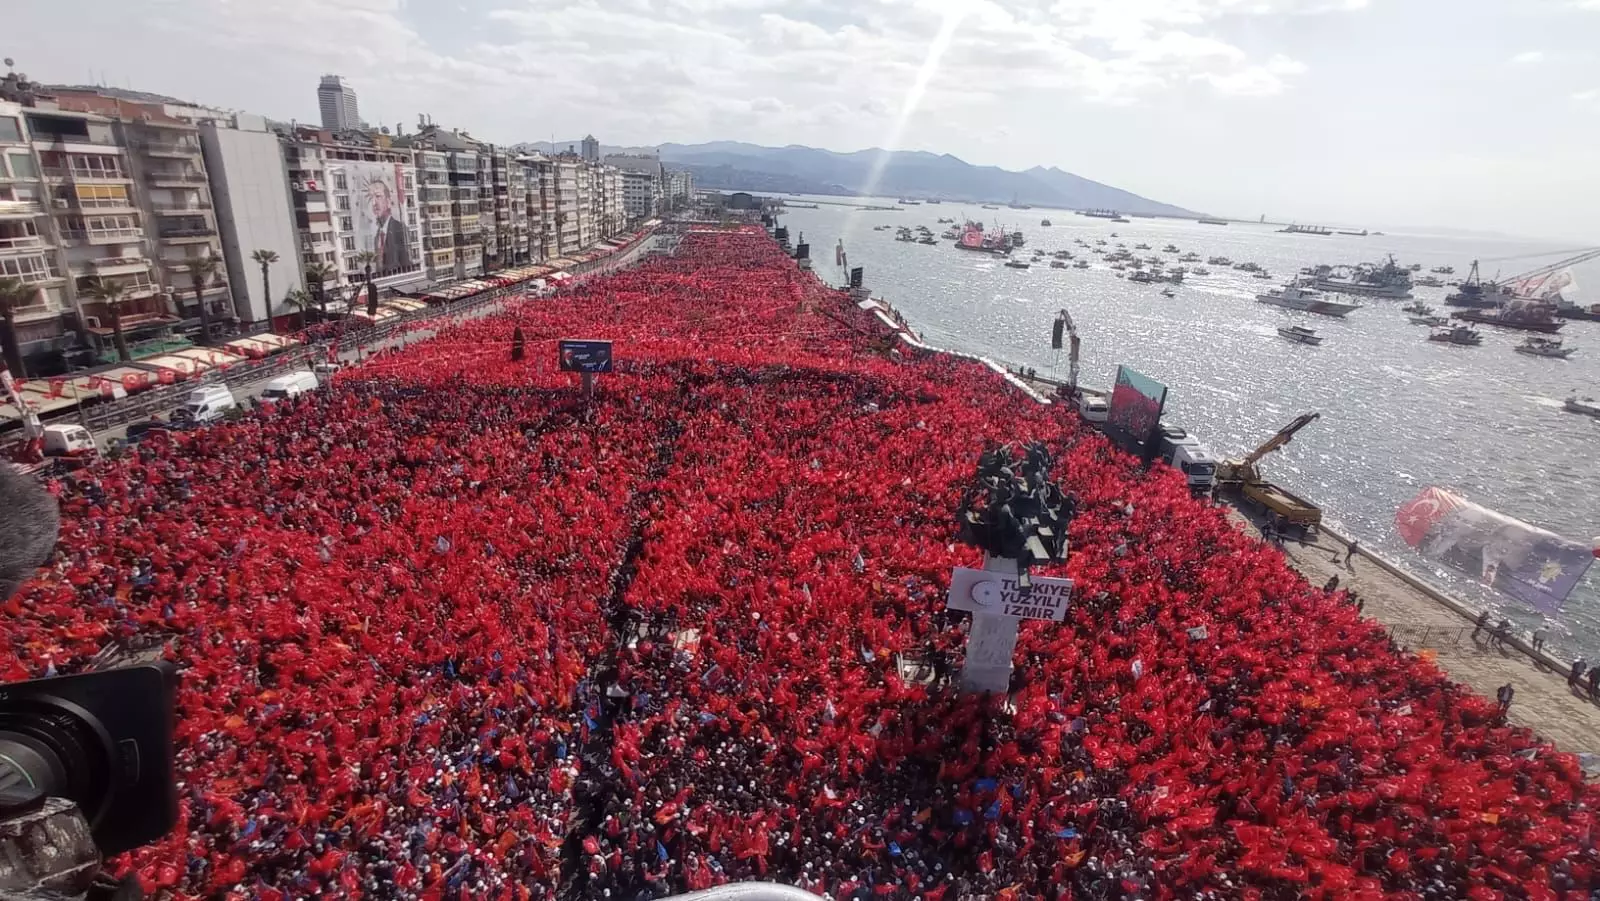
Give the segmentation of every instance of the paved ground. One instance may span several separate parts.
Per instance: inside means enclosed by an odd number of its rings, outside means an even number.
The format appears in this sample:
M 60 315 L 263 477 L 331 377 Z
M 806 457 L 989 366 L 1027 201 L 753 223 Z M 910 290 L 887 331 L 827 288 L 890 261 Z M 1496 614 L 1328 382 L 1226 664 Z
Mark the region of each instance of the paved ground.
M 1398 578 L 1361 553 L 1348 565 L 1333 562 L 1337 550 L 1340 561 L 1345 558 L 1343 541 L 1321 533 L 1314 542 L 1303 545 L 1288 540 L 1284 546 L 1286 560 L 1316 585 L 1325 584 L 1331 576 L 1339 575 L 1341 587 L 1354 590 L 1364 602 L 1363 614 L 1386 624 L 1397 642 L 1419 652 L 1430 651 L 1451 678 L 1492 699 L 1500 686 L 1509 683 L 1516 689 L 1509 717 L 1516 724 L 1529 727 L 1562 750 L 1572 752 L 1600 752 L 1600 706 L 1574 694 L 1566 684 L 1566 666 L 1539 666 L 1523 651 L 1492 649 L 1481 634 L 1475 642 L 1471 637 L 1474 623 Z M 1242 513 L 1236 513 L 1242 527 L 1256 535 L 1255 525 Z

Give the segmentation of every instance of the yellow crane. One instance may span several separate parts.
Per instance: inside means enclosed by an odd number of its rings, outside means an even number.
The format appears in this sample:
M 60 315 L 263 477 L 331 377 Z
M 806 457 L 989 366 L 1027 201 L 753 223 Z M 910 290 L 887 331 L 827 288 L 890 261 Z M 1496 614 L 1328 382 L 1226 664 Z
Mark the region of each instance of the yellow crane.
M 1290 442 L 1296 433 L 1321 417 L 1319 412 L 1308 412 L 1300 415 L 1265 442 L 1252 451 L 1241 460 L 1223 462 L 1218 466 L 1217 481 L 1221 484 L 1229 484 L 1259 482 L 1261 478 L 1256 465 L 1260 459 Z
M 1217 467 L 1217 483 L 1220 488 L 1237 487 L 1245 501 L 1256 505 L 1280 517 L 1284 526 L 1308 531 L 1320 524 L 1320 509 L 1316 504 L 1262 478 L 1257 465 L 1262 458 L 1285 445 L 1303 428 L 1320 418 L 1320 413 L 1310 412 L 1299 416 L 1241 460 L 1224 462 Z

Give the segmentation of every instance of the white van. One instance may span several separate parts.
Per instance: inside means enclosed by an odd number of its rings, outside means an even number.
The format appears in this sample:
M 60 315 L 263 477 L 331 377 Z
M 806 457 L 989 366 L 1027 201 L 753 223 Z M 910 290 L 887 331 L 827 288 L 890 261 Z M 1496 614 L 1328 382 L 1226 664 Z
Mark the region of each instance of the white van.
M 190 421 L 197 424 L 212 422 L 220 419 L 230 410 L 238 405 L 227 385 L 213 384 L 197 388 L 191 392 L 187 401 L 179 412 Z
M 280 400 L 293 399 L 305 393 L 316 390 L 320 384 L 315 373 L 301 370 L 276 377 L 269 381 L 258 397 L 264 403 L 270 403 Z
M 97 450 L 95 443 L 89 432 L 80 425 L 64 424 L 52 424 L 44 427 L 43 442 L 43 452 L 46 456 L 57 457 L 74 457 L 94 454 Z

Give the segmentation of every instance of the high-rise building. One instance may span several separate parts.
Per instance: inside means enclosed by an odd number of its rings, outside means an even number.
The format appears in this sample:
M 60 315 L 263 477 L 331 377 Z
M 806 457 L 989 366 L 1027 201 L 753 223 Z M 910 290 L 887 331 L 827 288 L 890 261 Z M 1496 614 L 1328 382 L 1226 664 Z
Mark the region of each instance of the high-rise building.
M 324 129 L 336 132 L 361 128 L 361 122 L 358 112 L 356 92 L 338 75 L 324 75 L 321 80 L 317 91 L 322 125 Z
M 631 220 L 645 219 L 655 215 L 663 208 L 662 200 L 665 187 L 665 172 L 658 157 L 643 155 L 610 155 L 604 160 L 608 166 L 613 166 L 620 170 L 623 205 L 626 217 Z
M 583 160 L 593 163 L 600 161 L 600 146 L 598 140 L 591 134 L 584 136 L 581 142 L 581 156 Z
M 279 135 L 269 129 L 263 117 L 240 113 L 202 120 L 199 137 L 215 203 L 215 216 L 228 278 L 240 319 L 254 324 L 271 320 L 288 291 L 301 287 L 304 263 L 294 205 Z M 260 264 L 252 258 L 257 250 L 270 250 L 278 259 L 269 284 L 276 297 L 267 296 L 268 285 L 260 279 Z

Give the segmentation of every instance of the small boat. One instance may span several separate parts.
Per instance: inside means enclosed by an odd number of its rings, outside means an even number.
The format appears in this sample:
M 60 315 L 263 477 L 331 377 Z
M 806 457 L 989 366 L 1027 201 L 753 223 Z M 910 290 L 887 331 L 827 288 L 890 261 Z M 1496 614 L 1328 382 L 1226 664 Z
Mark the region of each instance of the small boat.
M 1182 255 L 1179 259 L 1179 262 L 1186 263 L 1196 263 L 1201 262 L 1202 258 L 1197 254 L 1191 252 Z
M 1212 273 L 1210 270 L 1204 267 L 1197 267 L 1190 271 L 1192 274 L 1200 276 L 1208 276 Z
M 1261 270 L 1254 273 L 1252 277 L 1258 280 L 1272 280 L 1273 276 L 1265 270 Z
M 1237 271 L 1254 272 L 1261 271 L 1261 267 L 1257 263 L 1247 261 L 1234 264 L 1232 268 Z
M 1402 312 L 1415 314 L 1421 316 L 1432 316 L 1435 312 L 1434 308 L 1420 301 L 1416 301 L 1400 308 Z
M 1413 280 L 1413 286 L 1437 288 L 1445 287 L 1445 283 L 1432 275 L 1419 277 Z
M 982 209 L 989 210 L 997 210 L 998 208 L 997 206 L 989 205 L 982 205 Z
M 1068 264 L 1060 259 L 1055 259 L 1050 261 L 1050 268 L 1055 269 L 1064 269 L 1068 268 Z
M 1565 411 L 1596 418 L 1600 418 L 1600 404 L 1592 397 L 1585 397 L 1580 399 L 1575 395 L 1566 399 L 1563 405 Z
M 956 229 L 952 228 L 942 233 L 941 237 L 947 240 L 959 240 L 961 234 Z
M 1477 346 L 1482 344 L 1482 338 L 1479 332 L 1469 327 L 1463 326 L 1455 326 L 1447 329 L 1441 329 L 1430 334 L 1427 340 L 1431 342 L 1446 343 L 1462 346 Z
M 1140 243 L 1135 245 L 1134 249 L 1139 250 L 1151 250 L 1151 245 L 1144 243 Z
M 1087 260 L 1079 260 L 1073 264 L 1073 268 L 1078 269 L 1087 269 L 1091 267 Z
M 935 245 L 939 242 L 930 234 L 926 235 L 923 235 L 918 238 L 917 243 L 925 245 Z
M 1164 289 L 1160 292 L 1162 296 L 1168 298 L 1172 298 L 1176 296 L 1176 292 L 1169 287 Z
M 1422 325 L 1437 328 L 1445 327 L 1449 325 L 1449 320 L 1447 317 L 1437 316 L 1418 315 L 1408 317 L 1409 322 L 1414 325 Z
M 896 202 L 902 205 L 911 206 L 920 205 L 922 201 L 903 198 L 899 198 Z
M 1276 332 L 1281 336 L 1295 342 L 1314 346 L 1322 343 L 1323 337 L 1318 335 L 1314 329 L 1296 325 L 1296 326 L 1279 327 Z
M 1041 227 L 1052 227 L 1052 222 L 1048 219 L 1042 219 L 1040 223 Z
M 1011 259 L 1004 264 L 1006 268 L 1019 269 L 1029 269 L 1031 264 L 1025 260 L 1015 259 Z
M 1275 289 L 1266 294 L 1257 295 L 1258 302 L 1295 310 L 1342 318 L 1359 308 L 1359 305 L 1328 300 L 1321 292 L 1305 288 L 1298 284 L 1292 283 L 1280 289 Z
M 1234 264 L 1231 259 L 1225 256 L 1212 256 L 1206 260 L 1208 265 L 1219 266 L 1230 266 Z
M 1136 283 L 1145 284 L 1155 283 L 1158 279 L 1154 274 L 1143 270 L 1138 270 L 1129 275 L 1129 280 Z
M 1523 343 L 1513 348 L 1516 352 L 1532 356 L 1561 359 L 1565 359 L 1571 356 L 1578 348 L 1564 347 L 1561 338 L 1549 339 L 1530 335 Z
M 1431 269 L 1431 273 L 1446 275 L 1453 274 L 1453 267 L 1449 266 L 1439 266 Z
M 1162 252 L 1165 253 L 1175 254 L 1181 252 L 1177 246 L 1170 243 L 1162 248 Z

